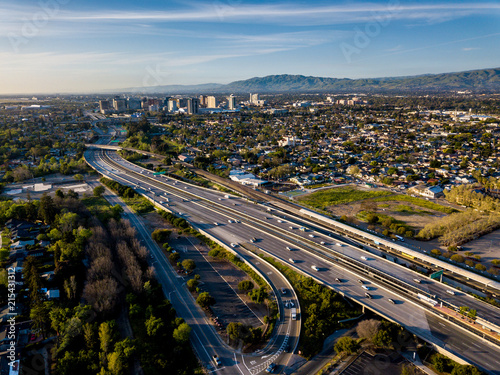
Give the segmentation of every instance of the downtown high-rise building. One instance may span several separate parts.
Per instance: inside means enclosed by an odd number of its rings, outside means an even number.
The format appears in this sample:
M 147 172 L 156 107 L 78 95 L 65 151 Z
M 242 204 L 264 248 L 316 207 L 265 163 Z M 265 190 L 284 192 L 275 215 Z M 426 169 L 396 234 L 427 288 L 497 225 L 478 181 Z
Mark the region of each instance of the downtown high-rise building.
M 208 96 L 207 99 L 207 108 L 217 108 L 218 105 L 217 100 L 215 96 Z
M 229 110 L 233 110 L 236 109 L 236 98 L 232 94 L 227 98 L 228 100 L 228 108 Z
M 188 114 L 196 114 L 200 111 L 198 111 L 199 107 L 199 99 L 197 98 L 189 98 L 187 101 L 187 110 Z
M 123 112 L 127 110 L 127 102 L 125 99 L 117 97 L 116 96 L 113 100 L 113 109 L 117 112 Z

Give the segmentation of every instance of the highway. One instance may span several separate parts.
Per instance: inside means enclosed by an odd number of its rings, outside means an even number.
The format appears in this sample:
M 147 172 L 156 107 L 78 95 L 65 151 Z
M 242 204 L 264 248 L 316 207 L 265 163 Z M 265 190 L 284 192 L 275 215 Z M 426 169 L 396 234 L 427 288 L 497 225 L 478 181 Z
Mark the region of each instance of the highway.
M 87 151 L 86 156 L 89 163 L 103 174 L 121 183 L 135 187 L 139 192 L 165 205 L 165 207 L 184 217 L 197 227 L 220 239 L 227 244 L 246 243 L 253 237 L 259 239 L 254 245 L 272 254 L 286 263 L 328 285 L 357 301 L 403 325 L 421 337 L 444 348 L 491 373 L 499 373 L 498 366 L 489 361 L 490 357 L 495 354 L 500 358 L 500 349 L 476 336 L 428 312 L 420 305 L 401 296 L 380 283 L 336 265 L 330 261 L 307 250 L 313 243 L 319 253 L 331 254 L 329 259 L 334 258 L 332 251 L 334 250 L 357 260 L 364 260 L 371 266 L 379 268 L 407 282 L 421 276 L 405 268 L 375 257 L 360 258 L 368 253 L 361 250 L 338 242 L 318 232 L 301 232 L 296 225 L 291 225 L 287 218 L 279 218 L 275 216 L 278 212 L 268 212 L 264 206 L 256 205 L 239 198 L 227 199 L 220 193 L 181 182 L 162 176 L 154 176 L 145 170 L 123 160 L 115 152 Z M 453 298 L 459 304 L 471 307 L 472 298 L 460 295 L 447 296 L 446 286 L 427 280 L 425 284 L 414 283 L 416 287 L 427 293 L 440 293 L 439 298 Z M 491 311 L 491 320 L 498 319 L 498 309 L 479 304 L 478 311 Z M 364 296 L 367 291 L 372 295 L 373 299 L 368 299 Z M 358 282 L 360 278 L 365 281 L 365 288 Z M 471 348 L 478 346 L 478 350 L 472 353 Z M 312 270 L 312 266 L 318 267 L 319 271 Z M 389 297 L 397 303 L 391 304 Z
M 286 232 L 293 232 L 293 238 L 300 237 L 300 242 L 314 243 L 317 248 L 338 252 L 368 266 L 389 274 L 415 288 L 421 289 L 423 293 L 457 307 L 466 306 L 477 311 L 478 316 L 500 327 L 500 309 L 453 288 L 425 277 L 403 266 L 377 256 L 373 256 L 357 247 L 349 245 L 352 241 L 337 241 L 326 235 L 326 231 L 315 231 L 301 232 L 298 227 L 303 226 L 310 228 L 317 227 L 317 224 L 308 221 L 301 218 L 293 217 L 277 209 L 267 212 L 260 205 L 248 204 L 245 200 L 237 199 L 226 199 L 213 190 L 204 189 L 160 176 L 156 176 L 155 179 L 171 186 L 186 188 L 186 192 L 192 192 L 196 191 L 196 195 L 216 204 L 224 206 L 234 212 L 233 216 L 243 213 L 254 219 L 264 222 L 267 228 L 271 227 Z M 146 171 L 114 154 L 114 161 L 122 163 L 124 168 L 129 168 L 136 171 L 146 173 Z M 238 237 L 239 241 L 234 236 L 236 242 L 247 242 L 251 237 Z M 206 218 L 206 224 L 210 227 L 213 223 L 210 218 Z M 371 248 L 372 253 L 381 254 L 379 250 Z M 449 290 L 454 291 L 455 295 L 449 294 Z M 424 281 L 419 283 L 414 279 Z M 341 247 L 337 246 L 337 242 L 341 244 Z M 320 244 L 325 241 L 325 245 Z
M 252 253 L 240 249 L 240 257 L 252 263 L 270 284 L 275 295 L 280 313 L 280 319 L 277 323 L 271 340 L 266 347 L 257 352 L 243 355 L 237 352 L 223 342 L 213 326 L 207 319 L 205 314 L 197 304 L 187 288 L 184 278 L 177 274 L 163 254 L 159 246 L 153 241 L 141 218 L 134 214 L 118 196 L 107 189 L 104 197 L 113 205 L 118 204 L 124 208 L 123 218 L 130 220 L 133 227 L 137 230 L 139 239 L 152 255 L 154 260 L 150 263 L 155 269 L 156 276 L 163 288 L 165 294 L 175 308 L 178 315 L 184 318 L 193 330 L 192 337 L 193 346 L 198 356 L 207 368 L 222 374 L 257 374 L 264 371 L 270 363 L 276 363 L 279 369 L 283 369 L 289 362 L 297 346 L 300 333 L 300 321 L 292 321 L 290 308 L 285 307 L 285 301 L 292 301 L 298 308 L 298 300 L 291 285 L 275 268 Z M 217 368 L 211 358 L 216 354 L 220 359 L 223 365 Z M 286 294 L 282 296 L 281 289 L 286 289 Z

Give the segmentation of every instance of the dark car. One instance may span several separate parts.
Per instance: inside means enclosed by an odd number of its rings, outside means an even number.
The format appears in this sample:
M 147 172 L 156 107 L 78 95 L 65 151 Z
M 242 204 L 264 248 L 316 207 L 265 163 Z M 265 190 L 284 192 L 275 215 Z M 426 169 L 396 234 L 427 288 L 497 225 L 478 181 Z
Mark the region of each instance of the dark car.
M 274 373 L 276 368 L 276 364 L 275 363 L 271 363 L 266 369 L 266 372 L 269 373 Z

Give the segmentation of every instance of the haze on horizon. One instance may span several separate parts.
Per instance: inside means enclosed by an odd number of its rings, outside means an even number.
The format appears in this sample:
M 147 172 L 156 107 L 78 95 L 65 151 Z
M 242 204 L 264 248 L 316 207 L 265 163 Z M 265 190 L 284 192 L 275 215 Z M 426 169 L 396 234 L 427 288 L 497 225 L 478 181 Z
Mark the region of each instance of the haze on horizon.
M 93 92 L 111 89 L 176 84 L 225 83 L 257 76 L 276 74 L 297 74 L 341 78 L 362 78 L 412 75 L 500 67 L 500 2 L 491 0 L 467 1 L 438 0 L 421 2 L 396 0 L 348 1 L 317 1 L 312 4 L 296 0 L 274 1 L 216 0 L 207 2 L 151 1 L 138 3 L 134 1 L 28 0 L 21 4 L 0 0 L 0 94 L 84 92 Z

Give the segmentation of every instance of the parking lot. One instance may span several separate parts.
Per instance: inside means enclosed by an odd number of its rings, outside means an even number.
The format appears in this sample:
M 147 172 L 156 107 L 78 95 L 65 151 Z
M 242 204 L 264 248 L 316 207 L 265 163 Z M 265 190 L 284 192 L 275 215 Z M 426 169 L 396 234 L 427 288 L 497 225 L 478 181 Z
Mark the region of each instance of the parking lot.
M 340 373 L 344 375 L 398 375 L 401 373 L 402 367 L 406 360 L 402 356 L 398 355 L 389 356 L 384 354 L 380 354 L 372 355 L 364 351 L 358 358 Z

